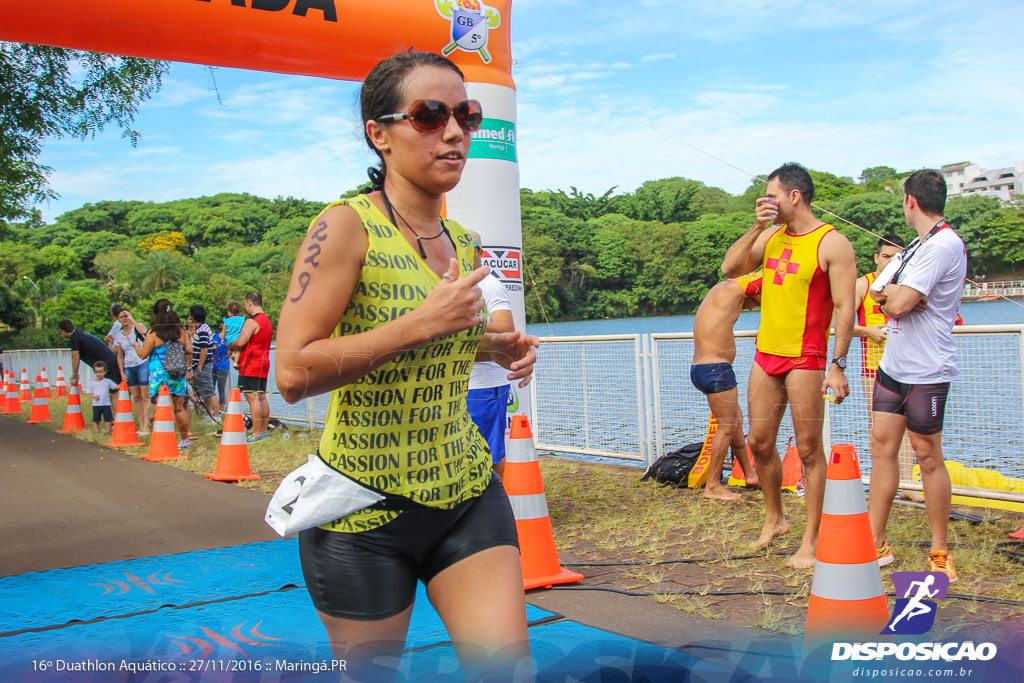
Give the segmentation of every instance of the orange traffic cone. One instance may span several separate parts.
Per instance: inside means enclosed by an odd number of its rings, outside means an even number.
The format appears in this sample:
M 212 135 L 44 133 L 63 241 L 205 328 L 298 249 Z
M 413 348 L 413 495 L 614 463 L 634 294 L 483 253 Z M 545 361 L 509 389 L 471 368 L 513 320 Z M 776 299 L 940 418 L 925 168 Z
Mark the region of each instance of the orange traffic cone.
M 782 465 L 782 488 L 792 491 L 797 491 L 797 485 L 804 476 L 804 471 L 802 462 L 797 448 L 794 444 L 795 436 L 790 436 L 787 445 L 787 450 Z
M 160 385 L 156 407 L 151 426 L 151 433 L 149 449 L 146 455 L 140 456 L 145 460 L 156 462 L 172 460 L 185 460 L 186 456 L 181 456 L 177 448 L 173 410 L 169 389 L 166 385 Z
M 221 441 L 214 473 L 207 473 L 203 476 L 216 481 L 230 481 L 257 480 L 261 477 L 252 473 L 250 465 L 241 400 L 240 389 L 233 388 L 229 397 L 227 412 L 224 418 Z
M 20 391 L 19 397 L 21 401 L 27 401 L 32 400 L 33 397 L 26 369 L 22 368 L 21 372 Z
M 6 377 L 4 404 L 4 414 L 20 414 L 22 409 L 19 397 L 18 386 L 13 373 L 8 372 Z
M 77 383 L 72 386 L 68 399 L 63 426 L 60 433 L 72 433 L 82 431 L 86 428 L 81 408 L 80 393 Z
M 112 433 L 112 440 L 105 445 L 116 447 L 131 447 L 146 445 L 139 441 L 135 424 L 131 399 L 126 381 L 122 381 L 119 388 Z
M 45 393 L 45 397 L 49 399 L 53 397 L 52 392 L 50 387 L 46 370 L 45 366 L 41 366 L 40 376 L 41 380 Z
M 17 396 L 17 384 L 14 383 L 14 376 L 8 372 L 4 377 L 3 393 L 3 415 L 11 415 L 22 412 L 22 403 Z
M 36 382 L 36 388 L 32 400 L 32 406 L 29 418 L 27 424 L 34 424 L 42 422 L 51 422 L 51 420 L 47 401 L 43 387 L 41 377 L 37 375 Z
M 56 398 L 68 397 L 69 393 L 66 379 L 62 370 L 62 366 L 58 366 L 56 377 L 56 387 L 53 396 Z
M 835 444 L 828 460 L 827 478 L 804 641 L 820 642 L 832 639 L 875 639 L 888 622 L 889 615 L 868 514 L 859 465 L 854 447 L 848 444 Z
M 1024 527 L 1022 527 L 1015 532 L 1009 534 L 1009 537 L 1015 539 L 1024 539 Z
M 583 579 L 582 575 L 562 568 L 556 550 L 539 463 L 537 459 L 532 433 L 526 416 L 518 415 L 512 417 L 504 475 L 504 485 L 514 514 L 519 541 L 524 590 L 541 587 L 550 587 L 555 584 L 575 583 Z

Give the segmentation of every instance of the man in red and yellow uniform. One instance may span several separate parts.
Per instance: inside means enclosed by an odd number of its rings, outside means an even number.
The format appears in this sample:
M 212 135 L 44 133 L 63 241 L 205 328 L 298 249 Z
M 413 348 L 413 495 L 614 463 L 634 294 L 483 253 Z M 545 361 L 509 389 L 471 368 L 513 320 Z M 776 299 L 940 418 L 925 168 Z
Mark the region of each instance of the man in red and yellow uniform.
M 825 487 L 826 463 L 822 440 L 824 405 L 822 398 L 831 389 L 835 403 L 841 403 L 850 392 L 844 370 L 854 322 L 855 258 L 850 242 L 830 225 L 817 219 L 811 209 L 815 186 L 808 172 L 800 164 L 786 163 L 768 176 L 766 196 L 757 200 L 754 225 L 729 248 L 721 269 L 728 277 L 736 277 L 762 266 L 763 274 L 761 317 L 755 360 L 748 387 L 750 426 L 748 438 L 765 499 L 766 519 L 760 537 L 752 546 L 763 547 L 789 530 L 781 504 L 781 464 L 775 450 L 780 423 L 788 403 L 791 407 L 797 447 L 805 472 L 807 523 L 801 545 L 786 566 L 802 569 L 813 568 Z M 834 311 L 836 320 L 834 356 L 828 361 L 828 335 Z

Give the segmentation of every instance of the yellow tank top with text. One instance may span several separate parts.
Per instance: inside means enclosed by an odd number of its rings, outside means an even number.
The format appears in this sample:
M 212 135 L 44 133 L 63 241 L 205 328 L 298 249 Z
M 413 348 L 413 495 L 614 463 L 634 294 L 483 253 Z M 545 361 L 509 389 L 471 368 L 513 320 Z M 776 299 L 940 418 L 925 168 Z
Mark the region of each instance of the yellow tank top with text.
M 871 296 L 870 288 L 875 278 L 875 273 L 867 273 L 867 291 L 860 307 L 857 312 L 858 320 L 858 325 L 865 327 L 872 327 L 887 323 L 888 319 L 881 311 L 881 307 Z M 861 337 L 862 357 L 862 368 L 870 370 L 877 370 L 884 348 L 884 342 L 879 344 L 866 337 Z
M 463 332 L 432 340 L 411 349 L 352 383 L 331 392 L 325 428 L 320 443 L 320 455 L 332 467 L 360 482 L 434 508 L 447 509 L 483 493 L 491 478 L 491 458 L 485 441 L 471 420 L 466 405 L 467 384 L 484 326 L 480 325 Z M 332 336 L 351 335 L 380 326 L 420 306 L 440 277 L 428 266 L 400 232 L 364 195 L 328 206 L 347 205 L 357 212 L 367 233 L 368 246 L 358 280 L 348 304 Z M 400 512 L 365 509 L 321 526 L 328 530 L 351 533 L 377 528 L 393 520 Z M 462 274 L 473 270 L 472 238 L 454 221 L 444 221 L 455 246 Z
M 757 337 L 757 348 L 763 353 L 786 357 L 826 356 L 829 330 L 833 312 L 833 305 L 828 275 L 820 268 L 818 254 L 820 244 L 825 235 L 835 229 L 829 224 L 823 224 L 805 235 L 790 235 L 785 227 L 780 227 L 767 241 L 764 254 L 760 328 Z

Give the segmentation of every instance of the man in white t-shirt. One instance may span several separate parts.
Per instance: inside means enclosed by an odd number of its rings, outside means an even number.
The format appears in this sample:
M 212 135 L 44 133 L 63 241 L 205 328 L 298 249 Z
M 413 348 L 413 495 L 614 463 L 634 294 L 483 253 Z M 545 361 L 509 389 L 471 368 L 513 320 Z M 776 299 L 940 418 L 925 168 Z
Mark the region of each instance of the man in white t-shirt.
M 869 511 L 879 565 L 884 566 L 895 560 L 885 540 L 885 528 L 899 481 L 897 454 L 905 429 L 919 461 L 932 538 L 929 571 L 944 571 L 952 582 L 958 577 L 947 549 L 947 531 L 951 502 L 951 483 L 943 458 L 941 440 L 945 406 L 950 383 L 960 378 L 957 353 L 952 333 L 966 275 L 967 259 L 963 242 L 943 218 L 947 187 L 941 174 L 931 169 L 913 172 L 905 181 L 903 209 L 908 227 L 915 228 L 919 237 L 881 272 L 871 287 L 871 293 L 889 320 L 887 341 L 879 366 L 873 393 L 873 426 L 871 436 L 872 467 L 869 500 Z
M 468 384 L 467 404 L 470 415 L 487 442 L 492 456 L 492 466 L 499 477 L 503 475 L 505 452 L 506 408 L 510 389 L 507 370 L 494 361 L 479 361 L 474 364 Z M 509 299 L 504 285 L 492 272 L 479 283 L 485 303 L 487 314 L 486 333 L 501 333 L 514 331 L 514 323 Z M 474 268 L 480 267 L 482 249 L 480 235 L 473 230 L 468 231 L 473 240 L 474 248 Z

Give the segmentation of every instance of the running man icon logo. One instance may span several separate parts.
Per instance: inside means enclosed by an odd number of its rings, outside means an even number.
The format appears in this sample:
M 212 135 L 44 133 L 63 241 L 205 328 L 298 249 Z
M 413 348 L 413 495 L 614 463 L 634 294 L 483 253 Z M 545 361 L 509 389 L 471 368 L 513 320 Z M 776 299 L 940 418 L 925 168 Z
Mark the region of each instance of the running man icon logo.
M 891 619 L 881 634 L 886 635 L 898 634 L 909 635 L 918 635 L 926 633 L 933 625 L 937 609 L 936 600 L 945 600 L 948 591 L 949 581 L 947 574 L 940 572 L 895 572 L 891 575 L 897 596 Z

